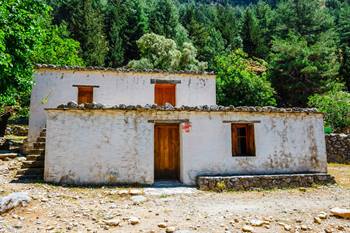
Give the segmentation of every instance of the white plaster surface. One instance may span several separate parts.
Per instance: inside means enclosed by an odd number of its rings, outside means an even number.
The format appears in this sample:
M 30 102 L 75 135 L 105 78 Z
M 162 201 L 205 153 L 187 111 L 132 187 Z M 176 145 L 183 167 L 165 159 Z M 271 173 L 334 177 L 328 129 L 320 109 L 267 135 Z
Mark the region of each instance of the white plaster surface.
M 179 80 L 182 82 L 176 86 L 176 102 L 177 106 L 185 105 L 189 106 L 204 105 L 212 105 L 216 104 L 215 75 L 180 74 L 158 73 L 121 72 L 107 71 L 84 71 L 62 70 L 40 69 L 34 74 L 35 84 L 32 91 L 30 109 L 29 132 L 28 139 L 29 143 L 33 143 L 39 135 L 41 129 L 45 127 L 46 119 L 45 108 L 55 108 L 61 104 L 65 104 L 70 101 L 77 101 L 77 88 L 72 85 L 98 85 L 100 88 L 94 88 L 94 102 L 112 106 L 118 104 L 137 105 L 154 104 L 154 84 L 151 84 L 151 79 L 172 80 Z
M 187 185 L 195 185 L 197 175 L 265 174 L 288 173 L 327 172 L 326 152 L 323 128 L 323 118 L 321 114 L 305 113 L 258 113 L 236 112 L 184 112 L 101 110 L 48 110 L 46 153 L 45 162 L 45 180 L 51 182 L 100 184 L 105 183 L 137 183 L 152 184 L 154 180 L 154 125 L 147 120 L 166 120 L 189 119 L 192 125 L 191 130 L 187 133 L 180 129 L 180 181 Z M 255 124 L 255 135 L 256 157 L 232 157 L 230 123 L 223 123 L 224 120 L 253 121 L 261 121 Z

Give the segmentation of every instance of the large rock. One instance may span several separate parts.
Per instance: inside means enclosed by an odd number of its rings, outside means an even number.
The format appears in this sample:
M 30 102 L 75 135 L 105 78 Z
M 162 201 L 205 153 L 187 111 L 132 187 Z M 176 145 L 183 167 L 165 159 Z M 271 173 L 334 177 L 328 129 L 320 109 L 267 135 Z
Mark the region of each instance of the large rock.
M 8 211 L 18 206 L 26 206 L 31 200 L 31 199 L 27 193 L 23 192 L 17 192 L 13 193 L 0 199 L 0 213 L 3 213 Z
M 343 218 L 350 218 L 350 209 L 348 209 L 336 208 L 338 207 L 331 209 L 331 213 L 335 216 Z

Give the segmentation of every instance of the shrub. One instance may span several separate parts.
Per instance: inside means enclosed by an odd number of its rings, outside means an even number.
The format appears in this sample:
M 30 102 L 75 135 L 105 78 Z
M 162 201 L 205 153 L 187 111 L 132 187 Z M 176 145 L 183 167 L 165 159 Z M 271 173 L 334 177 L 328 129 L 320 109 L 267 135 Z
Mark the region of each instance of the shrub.
M 316 107 L 317 109 L 325 114 L 325 121 L 326 125 L 338 131 L 346 127 L 350 127 L 350 93 L 342 90 L 341 86 L 337 85 L 330 91 L 323 94 L 316 94 L 310 97 L 308 102 L 309 106 Z

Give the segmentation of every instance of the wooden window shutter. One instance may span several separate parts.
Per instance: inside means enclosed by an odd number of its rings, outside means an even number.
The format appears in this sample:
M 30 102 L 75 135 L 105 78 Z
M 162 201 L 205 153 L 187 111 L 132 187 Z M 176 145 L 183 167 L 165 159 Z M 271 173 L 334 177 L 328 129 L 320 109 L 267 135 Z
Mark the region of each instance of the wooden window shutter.
M 232 151 L 232 155 L 237 156 L 239 154 L 238 149 L 238 144 L 237 129 L 236 125 L 232 124 L 231 127 L 231 135 Z
M 252 124 L 248 124 L 247 127 L 247 148 L 248 154 L 253 156 L 254 154 L 255 156 L 255 142 L 254 129 L 254 125 Z
M 92 103 L 93 101 L 93 87 L 91 86 L 78 86 L 78 104 L 88 103 Z
M 174 106 L 176 105 L 176 84 L 155 84 L 155 102 L 157 105 L 162 106 L 166 103 L 169 103 Z

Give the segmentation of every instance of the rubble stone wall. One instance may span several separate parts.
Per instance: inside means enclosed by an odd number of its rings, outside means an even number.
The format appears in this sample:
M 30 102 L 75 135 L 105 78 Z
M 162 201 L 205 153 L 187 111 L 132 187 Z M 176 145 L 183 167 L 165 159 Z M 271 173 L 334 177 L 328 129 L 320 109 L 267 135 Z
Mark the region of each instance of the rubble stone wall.
M 326 135 L 326 139 L 327 157 L 328 162 L 341 163 L 343 163 L 350 164 L 350 134 L 329 134 L 331 135 Z
M 335 182 L 333 177 L 329 175 L 325 174 L 285 174 L 281 175 L 266 175 L 244 176 L 199 176 L 197 180 L 198 185 L 200 190 L 209 191 L 209 190 L 216 191 L 225 191 L 231 190 L 236 191 L 253 190 L 266 189 L 281 188 L 304 187 L 310 187 L 314 185 L 334 184 Z

